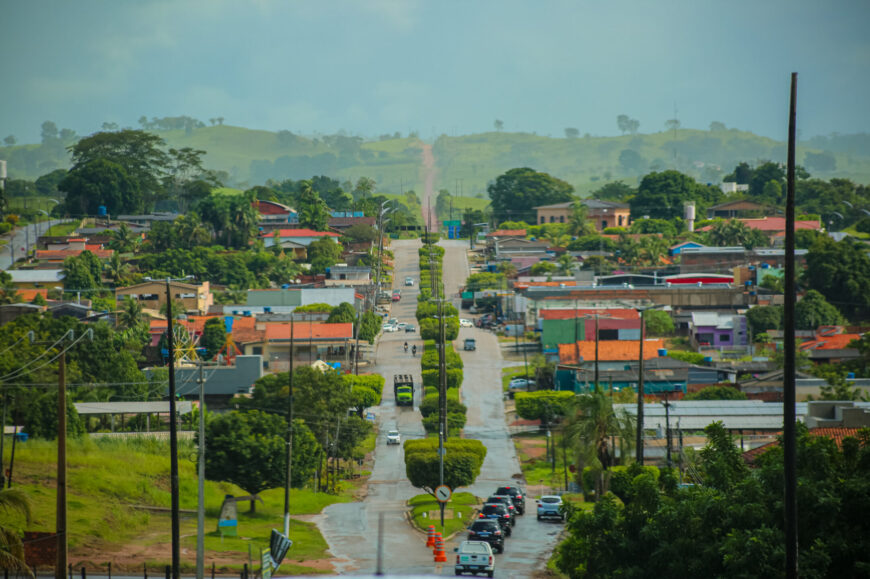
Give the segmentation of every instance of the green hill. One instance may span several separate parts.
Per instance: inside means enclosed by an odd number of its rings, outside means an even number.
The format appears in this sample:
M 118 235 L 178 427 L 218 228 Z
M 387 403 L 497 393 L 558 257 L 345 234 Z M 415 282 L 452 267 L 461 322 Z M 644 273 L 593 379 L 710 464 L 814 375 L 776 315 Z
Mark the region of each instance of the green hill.
M 486 183 L 512 167 L 527 166 L 552 174 L 573 184 L 582 196 L 608 181 L 618 179 L 634 185 L 639 177 L 653 170 L 675 168 L 706 182 L 717 182 L 740 161 L 785 160 L 785 143 L 734 129 L 717 131 L 683 129 L 673 132 L 605 137 L 556 138 L 526 133 L 485 133 L 453 137 L 441 135 L 432 146 L 437 168 L 435 189 L 446 188 L 456 195 L 460 187 L 465 198 L 485 196 Z M 190 147 L 206 150 L 206 167 L 227 172 L 232 186 L 243 189 L 269 180 L 300 179 L 320 174 L 352 182 L 363 175 L 375 179 L 381 193 L 395 194 L 412 189 L 422 194 L 420 139 L 386 137 L 370 141 L 343 135 L 302 136 L 286 131 L 273 132 L 222 125 L 190 129 L 155 131 L 172 147 Z M 798 161 L 820 178 L 845 177 L 860 183 L 870 183 L 870 144 L 865 134 L 813 138 L 798 146 Z M 10 177 L 31 179 L 69 163 L 68 153 L 60 146 L 25 145 L 0 148 L 0 157 L 8 160 Z

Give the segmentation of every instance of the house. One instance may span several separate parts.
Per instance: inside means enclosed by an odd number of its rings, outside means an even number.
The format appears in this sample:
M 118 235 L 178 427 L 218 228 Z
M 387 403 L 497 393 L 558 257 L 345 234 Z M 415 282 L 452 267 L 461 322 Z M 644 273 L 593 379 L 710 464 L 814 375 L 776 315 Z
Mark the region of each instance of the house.
M 549 248 L 549 242 L 538 240 L 530 240 L 522 238 L 506 238 L 495 241 L 493 245 L 493 251 L 495 259 L 511 260 L 517 257 L 536 257 L 541 258 L 547 255 Z
M 367 217 L 361 212 L 334 212 L 328 222 L 328 227 L 333 230 L 342 233 L 349 228 L 355 225 L 364 225 L 374 228 L 376 223 L 376 217 Z
M 632 340 L 636 341 L 640 339 L 640 321 L 638 311 L 631 309 L 544 309 L 539 311 L 542 347 L 546 351 L 557 352 L 559 344 L 571 344 L 578 340 L 595 341 L 596 316 L 598 314 L 598 337 L 599 341 L 610 340 Z
M 337 264 L 327 269 L 325 283 L 326 287 L 341 286 L 366 286 L 372 283 L 371 271 L 371 267 L 367 266 L 350 266 L 343 264 Z
M 211 291 L 209 282 L 205 281 L 198 285 L 174 281 L 169 281 L 169 288 L 173 301 L 181 301 L 186 311 L 197 311 L 201 313 L 206 313 L 214 302 L 214 297 Z M 124 297 L 128 296 L 136 300 L 146 308 L 159 310 L 166 305 L 166 296 L 167 282 L 163 281 L 152 280 L 131 286 L 116 289 L 116 301 L 121 304 Z
M 301 247 L 306 247 L 313 242 L 325 238 L 331 238 L 336 241 L 340 238 L 340 234 L 326 231 L 317 231 L 305 228 L 295 229 L 287 229 L 283 228 L 268 232 L 261 233 L 260 238 L 264 243 L 266 248 L 279 244 L 283 247 L 295 249 Z
M 62 269 L 20 269 L 16 270 L 9 270 L 7 273 L 11 276 L 13 285 L 19 289 L 46 288 L 50 289 L 56 287 L 61 286 L 65 275 Z
M 716 312 L 693 312 L 690 325 L 690 338 L 695 348 L 712 348 L 716 349 L 729 348 L 736 346 L 746 346 L 748 342 L 746 317 L 742 315 Z
M 640 356 L 640 341 L 608 340 L 610 341 L 598 341 L 598 361 L 599 369 L 624 369 L 625 362 L 637 361 Z M 584 340 L 574 343 L 562 344 L 558 345 L 559 363 L 587 367 L 595 362 L 596 356 L 596 344 L 594 340 Z M 663 349 L 664 339 L 646 339 L 644 343 L 644 360 L 651 359 L 658 356 L 658 350 Z
M 630 210 L 629 205 L 620 203 L 591 199 L 578 200 L 588 208 L 588 220 L 594 223 L 596 228 L 600 231 L 608 227 L 627 227 L 630 222 Z M 565 223 L 569 221 L 573 212 L 574 201 L 535 207 L 537 214 L 537 224 L 554 223 Z
M 4 325 L 22 316 L 45 311 L 47 307 L 28 303 L 13 303 L 11 304 L 4 304 L 0 305 L 0 326 Z
M 694 249 L 706 247 L 704 245 L 694 241 L 685 241 L 672 246 L 669 248 L 668 253 L 669 255 L 674 256 L 680 255 L 682 251 L 689 248 Z
M 860 351 L 852 345 L 853 341 L 861 340 L 862 334 L 843 333 L 843 328 L 839 326 L 824 326 L 817 329 L 814 339 L 801 343 L 800 350 L 807 353 L 811 361 L 816 364 L 836 364 L 861 357 Z
M 733 371 L 695 365 L 662 355 L 661 351 L 657 357 L 647 359 L 645 354 L 644 375 L 644 390 L 646 395 L 670 395 L 672 400 L 679 398 L 685 393 L 715 384 L 733 382 L 736 375 Z M 638 390 L 638 364 L 635 360 L 625 364 L 620 368 L 599 369 L 599 386 L 603 386 L 605 391 L 629 389 Z M 575 373 L 575 391 L 588 391 L 594 383 L 594 364 L 571 370 Z
M 364 299 L 355 288 L 351 287 L 292 288 L 288 287 L 279 289 L 254 289 L 246 291 L 246 306 L 231 305 L 225 307 L 224 311 L 231 314 L 235 311 L 255 313 L 255 311 L 261 311 L 265 313 L 288 313 L 294 311 L 296 307 L 318 303 L 325 303 L 334 307 L 346 302 L 352 304 L 357 311 L 361 311 L 364 304 Z
M 779 234 L 784 234 L 785 230 L 785 217 L 769 216 L 759 218 L 741 218 L 737 220 L 741 222 L 748 228 L 760 231 L 772 239 Z M 803 229 L 821 231 L 821 222 L 818 220 L 795 220 L 795 230 L 801 230 Z M 697 230 L 705 232 L 712 229 L 714 225 L 710 224 Z
M 278 224 L 283 223 L 285 224 L 298 222 L 298 216 L 296 211 L 288 206 L 277 202 L 265 200 L 253 200 L 252 205 L 259 213 L 261 223 L 270 224 Z
M 37 249 L 34 253 L 34 260 L 51 264 L 62 264 L 69 257 L 77 257 L 85 251 L 89 251 L 100 260 L 109 260 L 115 252 L 110 249 L 103 249 L 101 245 L 95 244 L 88 244 L 86 238 L 70 238 L 64 242 L 53 244 L 48 244 L 47 249 L 41 250 Z
M 493 252 L 497 243 L 507 239 L 513 239 L 524 240 L 526 236 L 526 229 L 518 229 L 516 230 L 497 230 L 486 234 L 486 249 L 491 253 Z
M 179 213 L 163 212 L 154 212 L 149 214 L 131 215 L 118 215 L 116 218 L 117 221 L 144 227 L 150 228 L 151 224 L 155 222 L 172 222 L 179 217 Z
M 738 199 L 712 206 L 707 209 L 707 219 L 721 218 L 725 219 L 742 218 L 755 218 L 767 215 L 773 215 L 776 211 L 774 207 L 747 200 Z
M 291 342 L 291 325 L 292 327 L 292 354 L 293 366 L 309 365 L 318 360 L 340 363 L 343 367 L 352 364 L 352 356 L 355 346 L 353 323 L 297 322 L 292 324 L 269 322 L 257 325 L 258 329 L 262 326 L 262 333 L 251 339 L 237 342 L 245 355 L 261 355 L 263 359 L 263 369 L 269 372 L 280 372 L 289 370 Z

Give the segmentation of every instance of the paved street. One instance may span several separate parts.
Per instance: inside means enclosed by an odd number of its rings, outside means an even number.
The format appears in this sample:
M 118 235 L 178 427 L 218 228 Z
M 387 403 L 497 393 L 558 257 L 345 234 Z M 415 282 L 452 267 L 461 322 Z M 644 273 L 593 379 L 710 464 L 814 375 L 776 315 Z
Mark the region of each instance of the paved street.
M 330 505 L 319 519 L 319 525 L 335 557 L 339 558 L 338 573 L 370 573 L 376 570 L 378 515 L 384 514 L 384 572 L 389 573 L 429 573 L 453 575 L 452 550 L 465 537 L 463 532 L 447 545 L 448 563 L 435 565 L 431 550 L 425 547 L 425 537 L 411 528 L 405 517 L 406 501 L 420 492 L 405 480 L 403 452 L 400 447 L 387 447 L 384 436 L 387 430 L 397 426 L 403 437 L 422 437 L 424 433 L 418 409 L 396 408 L 392 393 L 392 375 L 399 372 L 412 373 L 418 383 L 420 378 L 419 359 L 404 353 L 402 345 L 410 333 L 384 333 L 377 344 L 377 364 L 374 370 L 386 377 L 383 404 L 374 410 L 378 417 L 380 434 L 375 453 L 375 464 L 369 483 L 369 494 L 363 502 Z M 484 499 L 498 486 L 516 481 L 521 471 L 505 425 L 500 375 L 504 364 L 496 338 L 492 333 L 475 328 L 462 328 L 455 346 L 463 357 L 465 368 L 462 392 L 463 402 L 469 409 L 465 437 L 482 440 L 489 451 L 477 481 L 468 491 Z M 534 502 L 528 502 L 526 515 L 520 518 L 503 554 L 497 556 L 497 577 L 528 577 L 546 559 L 556 542 L 561 525 L 536 521 L 534 513 Z M 442 241 L 446 251 L 444 262 L 444 279 L 446 296 L 458 306 L 458 288 L 468 275 L 466 252 L 467 244 L 459 241 Z M 402 284 L 406 275 L 419 280 L 417 257 L 418 241 L 397 241 L 392 243 L 396 258 L 395 283 Z M 393 308 L 392 317 L 415 324 L 417 285 L 412 288 L 401 287 L 404 297 Z M 460 349 L 464 337 L 475 337 L 478 343 L 476 352 L 465 352 Z M 410 342 L 420 344 L 418 332 Z M 419 404 L 419 390 L 414 401 Z
M 0 248 L 0 269 L 5 270 L 10 268 L 12 261 L 10 255 L 13 250 L 17 260 L 24 257 L 26 248 L 34 249 L 33 248 L 39 235 L 44 235 L 47 230 L 52 226 L 62 222 L 62 220 L 51 220 L 29 225 L 15 229 L 15 235 L 9 238 L 9 243 Z

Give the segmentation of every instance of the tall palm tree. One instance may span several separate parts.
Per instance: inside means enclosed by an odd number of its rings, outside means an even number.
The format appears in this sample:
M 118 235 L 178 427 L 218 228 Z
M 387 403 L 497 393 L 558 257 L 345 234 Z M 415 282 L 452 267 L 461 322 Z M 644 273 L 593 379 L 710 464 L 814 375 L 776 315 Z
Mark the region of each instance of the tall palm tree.
M 130 265 L 121 261 L 120 255 L 117 252 L 112 254 L 112 255 L 105 267 L 105 272 L 112 281 L 115 286 L 123 285 L 127 280 L 131 270 Z
M 595 228 L 589 219 L 589 213 L 588 208 L 585 204 L 578 200 L 572 206 L 572 212 L 568 222 L 567 232 L 573 236 L 580 237 L 595 233 Z
M 616 411 L 609 397 L 605 395 L 602 389 L 598 391 L 578 396 L 573 411 L 565 421 L 563 434 L 574 449 L 578 459 L 579 472 L 587 465 L 599 473 L 596 482 L 596 498 L 606 491 L 607 480 L 606 473 L 616 462 L 614 447 L 615 438 L 619 437 L 620 457 L 629 457 L 634 439 L 634 418 L 622 410 Z
M 112 233 L 113 240 L 108 244 L 110 248 L 122 253 L 135 252 L 138 246 L 140 239 L 136 234 L 132 232 L 126 223 L 122 223 L 118 229 Z
M 191 212 L 186 215 L 179 216 L 175 222 L 175 227 L 180 242 L 185 249 L 191 249 L 197 246 L 208 244 L 211 240 L 211 233 L 208 226 L 203 222 L 198 214 L 194 212 Z
M 557 261 L 557 264 L 561 273 L 564 275 L 571 275 L 573 271 L 577 266 L 578 264 L 574 257 L 567 253 L 561 255 Z
M 122 302 L 121 308 L 118 312 L 118 323 L 120 327 L 127 329 L 136 327 L 142 320 L 142 306 L 137 300 L 133 299 L 129 296 L 125 296 Z
M 5 525 L 0 525 L 0 569 L 11 570 L 25 573 L 33 578 L 33 574 L 24 559 L 24 547 L 21 537 L 16 529 Z M 2 489 L 0 493 L 0 511 L 10 514 L 23 516 L 28 524 L 31 517 L 30 501 L 27 495 L 20 489 Z

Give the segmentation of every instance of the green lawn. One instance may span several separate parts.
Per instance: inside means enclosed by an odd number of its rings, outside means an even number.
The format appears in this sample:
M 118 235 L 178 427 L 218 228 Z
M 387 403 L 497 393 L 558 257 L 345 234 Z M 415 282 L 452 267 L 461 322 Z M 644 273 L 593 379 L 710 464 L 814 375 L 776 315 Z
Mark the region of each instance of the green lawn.
M 445 523 L 443 529 L 440 524 L 439 502 L 431 495 L 427 493 L 418 495 L 409 500 L 408 503 L 411 508 L 411 515 L 413 523 L 421 530 L 428 530 L 429 525 L 434 525 L 437 531 L 442 532 L 442 536 L 446 537 L 467 527 L 473 520 L 476 508 L 479 504 L 478 498 L 467 492 L 459 492 L 454 494 L 444 507 L 446 511 L 452 510 L 454 517 L 449 518 L 445 517 Z
M 45 235 L 50 236 L 64 236 L 71 235 L 79 226 L 79 222 L 75 221 L 74 222 L 64 223 L 55 225 L 49 228 Z
M 516 377 L 520 377 L 524 375 L 526 369 L 524 365 L 518 366 L 503 368 L 502 373 L 502 380 L 503 390 L 507 391 L 509 388 L 509 383 L 512 379 Z M 528 372 L 532 373 L 532 368 L 530 367 Z
M 168 444 L 162 441 L 112 440 L 95 441 L 87 438 L 68 442 L 68 491 L 70 547 L 71 558 L 85 555 L 96 564 L 104 563 L 93 553 L 101 553 L 109 561 L 112 553 L 124 551 L 125 545 L 162 545 L 170 542 L 170 519 L 166 512 L 134 508 L 139 505 L 166 508 L 170 506 Z M 274 489 L 261 493 L 262 503 L 257 503 L 255 513 L 248 513 L 249 503 L 239 503 L 239 536 L 221 538 L 217 531 L 217 519 L 225 494 L 240 496 L 248 494 L 232 484 L 205 481 L 206 518 L 206 558 L 235 561 L 229 566 L 238 567 L 247 561 L 248 545 L 267 547 L 271 528 L 283 529 L 283 489 Z M 33 521 L 28 530 L 53 531 L 55 523 L 55 479 L 56 445 L 53 441 L 30 440 L 17 445 L 14 472 L 14 486 L 25 490 L 32 499 Z M 287 558 L 300 564 L 293 572 L 310 573 L 316 571 L 303 565 L 305 560 L 328 558 L 327 544 L 313 523 L 291 520 L 291 538 L 295 542 Z M 328 504 L 351 501 L 354 487 L 345 481 L 337 495 L 314 492 L 308 489 L 292 489 L 290 508 L 292 515 L 317 514 Z M 179 452 L 180 509 L 195 510 L 197 505 L 197 487 L 195 465 L 188 457 L 194 455 L 194 446 L 188 441 L 181 441 Z M 195 514 L 183 514 L 181 524 L 183 548 L 195 551 L 196 523 Z M 183 563 L 189 572 L 194 562 L 192 556 L 185 556 Z M 169 548 L 165 560 L 148 561 L 156 565 L 168 564 Z M 7 465 L 12 445 L 5 446 Z

